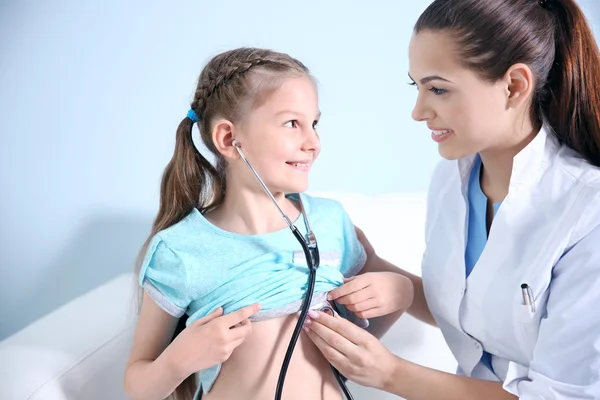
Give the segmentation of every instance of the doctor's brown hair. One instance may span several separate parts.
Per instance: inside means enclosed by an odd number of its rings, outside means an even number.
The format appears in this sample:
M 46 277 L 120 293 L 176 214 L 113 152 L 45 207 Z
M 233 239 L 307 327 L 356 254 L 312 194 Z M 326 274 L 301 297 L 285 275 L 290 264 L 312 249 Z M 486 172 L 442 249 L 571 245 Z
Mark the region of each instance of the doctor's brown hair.
M 200 74 L 190 107 L 197 115 L 201 141 L 217 160 L 214 166 L 197 150 L 191 133 L 195 122 L 186 116 L 177 127 L 174 153 L 163 174 L 160 189 L 160 201 L 158 213 L 153 223 L 151 234 L 142 247 L 136 263 L 136 278 L 139 274 L 140 268 L 152 237 L 159 232 L 179 222 L 195 208 L 202 212 L 212 210 L 222 204 L 225 194 L 226 162 L 221 154 L 216 149 L 212 139 L 212 126 L 217 119 L 226 119 L 235 124 L 242 123 L 249 112 L 263 104 L 272 93 L 279 88 L 286 79 L 302 76 L 310 76 L 309 69 L 299 61 L 286 54 L 265 49 L 249 48 L 240 48 L 219 54 L 210 60 Z M 191 400 L 197 388 L 195 376 L 191 375 L 168 398 L 176 400 Z M 187 315 L 180 318 L 173 339 L 186 327 Z M 140 287 L 138 299 L 141 305 L 142 292 Z
M 502 78 L 510 66 L 520 62 L 528 65 L 536 78 L 531 107 L 531 119 L 538 124 L 546 121 L 560 141 L 576 151 L 593 165 L 600 166 L 600 55 L 598 47 L 584 14 L 574 0 L 435 0 L 422 14 L 415 25 L 414 32 L 418 33 L 425 30 L 448 33 L 458 42 L 459 58 L 464 66 L 477 73 L 483 81 L 494 82 Z

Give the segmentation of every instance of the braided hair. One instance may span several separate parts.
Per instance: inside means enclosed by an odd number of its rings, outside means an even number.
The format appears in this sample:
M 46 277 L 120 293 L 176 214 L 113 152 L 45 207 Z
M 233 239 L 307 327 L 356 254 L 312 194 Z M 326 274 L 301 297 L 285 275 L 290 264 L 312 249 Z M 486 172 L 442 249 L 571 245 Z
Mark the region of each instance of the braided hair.
M 192 117 L 188 116 L 181 121 L 177 130 L 174 153 L 162 176 L 159 211 L 154 221 L 151 234 L 143 246 L 137 259 L 136 270 L 138 275 L 143 258 L 154 235 L 180 221 L 195 208 L 203 212 L 211 210 L 222 204 L 225 194 L 225 161 L 214 145 L 211 134 L 212 123 L 220 117 L 238 124 L 253 108 L 258 106 L 281 85 L 284 79 L 300 76 L 310 76 L 309 70 L 299 61 L 285 54 L 265 49 L 249 48 L 239 48 L 219 54 L 210 60 L 200 74 L 191 104 Z M 191 400 L 197 388 L 196 378 L 192 375 L 177 388 L 170 398 L 178 400 Z M 199 126 L 201 141 L 216 158 L 216 166 L 212 165 L 195 147 L 192 137 L 192 129 L 195 122 Z M 173 339 L 185 328 L 187 316 L 183 316 L 180 320 L 174 334 Z M 141 304 L 142 291 L 140 289 L 137 303 Z

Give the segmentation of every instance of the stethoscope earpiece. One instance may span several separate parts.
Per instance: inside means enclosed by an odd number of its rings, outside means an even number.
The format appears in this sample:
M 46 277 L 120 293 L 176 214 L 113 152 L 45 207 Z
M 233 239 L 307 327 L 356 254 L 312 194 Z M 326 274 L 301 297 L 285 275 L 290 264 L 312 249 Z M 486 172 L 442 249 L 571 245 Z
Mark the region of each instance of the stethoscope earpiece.
M 233 139 L 232 144 L 235 147 L 239 149 L 240 147 L 241 149 L 241 146 L 238 140 L 237 139 Z

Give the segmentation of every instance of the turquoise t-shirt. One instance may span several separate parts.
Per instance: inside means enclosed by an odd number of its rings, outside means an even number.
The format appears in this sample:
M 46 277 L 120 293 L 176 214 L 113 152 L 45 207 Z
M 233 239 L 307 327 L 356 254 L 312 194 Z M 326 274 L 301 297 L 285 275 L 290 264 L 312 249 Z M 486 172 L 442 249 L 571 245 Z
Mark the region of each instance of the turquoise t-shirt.
M 228 314 L 251 304 L 261 303 L 261 311 L 254 316 L 255 320 L 265 319 L 277 314 L 277 310 L 285 310 L 286 315 L 298 311 L 308 286 L 308 276 L 309 270 L 300 245 L 288 227 L 271 233 L 256 235 L 243 235 L 222 230 L 209 222 L 196 208 L 180 222 L 158 233 L 152 238 L 139 275 L 139 282 L 160 307 L 173 316 L 189 315 L 187 325 L 221 307 Z M 314 299 L 323 298 L 325 293 L 343 284 L 343 278 L 352 276 L 361 270 L 366 260 L 366 253 L 357 238 L 353 223 L 339 202 L 328 199 L 317 198 L 302 194 L 302 199 L 309 223 L 317 239 L 321 262 L 317 270 Z M 199 372 L 203 392 L 208 393 L 220 371 L 220 364 Z M 301 215 L 294 223 L 301 233 L 306 234 L 307 230 L 304 219 Z M 297 303 L 297 309 L 288 306 Z
M 468 191 L 469 210 L 468 227 L 468 239 L 465 254 L 466 277 L 469 276 L 482 253 L 487 241 L 488 236 L 486 219 L 488 199 L 483 192 L 480 184 L 481 164 L 481 158 L 477 155 L 470 175 Z M 481 361 L 492 371 L 491 356 L 489 353 L 484 351 Z M 502 203 L 493 203 L 494 216 Z

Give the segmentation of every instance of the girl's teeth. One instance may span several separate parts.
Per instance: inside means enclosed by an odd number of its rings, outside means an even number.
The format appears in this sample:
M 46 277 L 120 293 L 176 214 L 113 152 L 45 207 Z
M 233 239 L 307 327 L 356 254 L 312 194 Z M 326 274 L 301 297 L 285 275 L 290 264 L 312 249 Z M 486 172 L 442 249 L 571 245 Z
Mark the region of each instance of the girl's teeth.
M 439 136 L 440 135 L 445 134 L 451 132 L 451 130 L 437 130 L 433 131 L 434 134 Z

